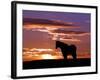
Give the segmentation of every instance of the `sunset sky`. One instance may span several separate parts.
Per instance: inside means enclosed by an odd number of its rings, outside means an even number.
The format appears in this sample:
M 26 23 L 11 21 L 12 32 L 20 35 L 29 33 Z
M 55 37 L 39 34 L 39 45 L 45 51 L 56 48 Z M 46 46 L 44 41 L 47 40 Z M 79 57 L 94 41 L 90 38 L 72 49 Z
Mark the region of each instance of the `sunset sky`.
M 79 13 L 63 12 L 59 12 L 43 11 L 23 10 L 23 49 L 24 61 L 33 60 L 37 60 L 41 57 L 40 56 L 44 59 L 55 59 L 62 58 L 62 55 L 60 50 L 56 50 L 55 47 L 56 44 L 55 43 L 58 38 L 59 38 L 59 41 L 63 42 L 70 45 L 71 44 L 72 44 L 76 45 L 77 49 L 77 57 L 87 58 L 87 57 L 89 58 L 91 53 L 90 46 L 90 25 L 91 27 L 90 23 L 91 19 L 90 20 L 91 15 L 88 13 Z

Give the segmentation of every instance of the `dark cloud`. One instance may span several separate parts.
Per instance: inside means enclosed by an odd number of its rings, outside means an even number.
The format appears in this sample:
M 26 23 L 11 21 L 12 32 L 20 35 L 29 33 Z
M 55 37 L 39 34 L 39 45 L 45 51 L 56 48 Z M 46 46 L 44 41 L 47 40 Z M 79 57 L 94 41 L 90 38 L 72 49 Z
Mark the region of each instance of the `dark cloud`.
M 36 18 L 38 19 L 34 18 L 36 19 L 32 18 L 23 18 L 23 25 L 27 25 L 30 24 L 28 25 L 33 24 L 43 25 L 47 25 L 60 26 L 72 26 L 70 27 L 74 26 L 72 27 L 76 26 L 76 25 L 70 22 L 64 22 L 60 20 L 54 20 L 44 19 L 40 19 Z

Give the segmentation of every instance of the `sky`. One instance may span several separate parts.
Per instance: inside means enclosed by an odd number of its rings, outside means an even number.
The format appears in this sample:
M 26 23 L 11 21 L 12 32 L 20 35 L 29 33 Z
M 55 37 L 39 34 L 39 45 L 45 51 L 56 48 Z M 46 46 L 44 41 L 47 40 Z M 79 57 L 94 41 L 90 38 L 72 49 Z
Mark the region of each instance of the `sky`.
M 47 53 L 52 54 L 52 52 L 54 56 L 55 55 L 59 55 L 55 53 L 55 51 L 51 52 L 47 49 L 54 50 L 55 50 L 55 41 L 59 39 L 60 41 L 70 45 L 71 44 L 72 44 L 76 45 L 77 49 L 77 55 L 85 57 L 90 57 L 91 50 L 90 49 L 90 35 L 91 37 L 90 30 L 91 30 L 90 28 L 91 14 L 87 13 L 83 13 L 67 12 L 59 12 L 45 11 L 23 10 L 23 49 L 27 51 L 33 50 L 34 53 L 39 52 L 41 51 L 42 52 L 37 54 L 42 54 L 42 55 Z M 61 54 L 59 54 L 60 58 L 61 56 Z M 27 58 L 26 56 L 25 59 Z M 60 50 L 59 51 L 60 53 Z

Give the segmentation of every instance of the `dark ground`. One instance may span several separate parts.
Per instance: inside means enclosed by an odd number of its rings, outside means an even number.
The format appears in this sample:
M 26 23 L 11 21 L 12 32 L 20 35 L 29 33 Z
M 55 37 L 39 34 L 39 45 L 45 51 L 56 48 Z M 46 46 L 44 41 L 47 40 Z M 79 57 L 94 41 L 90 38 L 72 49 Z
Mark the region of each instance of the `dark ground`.
M 43 60 L 31 61 L 23 62 L 23 69 L 35 69 L 48 68 L 52 68 L 65 67 L 77 67 L 86 66 L 90 66 L 91 64 L 90 58 L 86 58 L 84 59 L 78 59 L 75 61 L 71 60 L 73 59 L 65 60 L 62 59 L 58 60 Z

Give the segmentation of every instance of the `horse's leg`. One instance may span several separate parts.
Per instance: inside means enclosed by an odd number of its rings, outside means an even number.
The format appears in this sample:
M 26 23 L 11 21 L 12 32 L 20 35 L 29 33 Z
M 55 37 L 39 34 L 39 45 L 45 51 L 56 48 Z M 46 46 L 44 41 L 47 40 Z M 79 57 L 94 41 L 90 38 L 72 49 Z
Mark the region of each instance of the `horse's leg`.
M 67 60 L 67 58 L 66 54 L 63 54 L 64 58 L 64 60 Z
M 67 59 L 66 56 L 66 55 L 65 51 L 62 51 L 62 53 L 65 61 Z
M 74 52 L 72 52 L 73 60 L 76 60 L 77 56 L 76 55 L 76 51 Z

